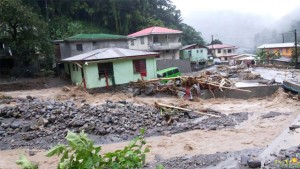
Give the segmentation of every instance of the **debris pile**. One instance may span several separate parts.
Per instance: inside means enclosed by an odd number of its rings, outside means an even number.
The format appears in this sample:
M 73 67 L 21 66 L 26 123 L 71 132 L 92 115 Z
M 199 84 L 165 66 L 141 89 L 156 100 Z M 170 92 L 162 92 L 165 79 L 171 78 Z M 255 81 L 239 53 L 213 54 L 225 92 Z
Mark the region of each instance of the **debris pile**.
M 54 100 L 43 100 L 29 96 L 26 98 L 20 98 L 10 99 L 10 102 L 16 102 L 12 106 L 0 108 L 0 149 L 8 149 L 22 147 L 48 148 L 63 140 L 68 130 L 78 132 L 83 130 L 90 134 L 97 136 L 96 140 L 99 144 L 125 140 L 134 138 L 139 132 L 139 128 L 145 128 L 147 132 L 145 136 L 161 135 L 168 132 L 171 134 L 196 129 L 207 129 L 214 130 L 226 127 L 232 127 L 248 118 L 248 113 L 240 113 L 232 114 L 227 116 L 208 109 L 206 113 L 216 115 L 216 117 L 208 116 L 192 111 L 187 111 L 181 110 L 174 114 L 168 114 L 172 119 L 172 123 L 169 123 L 166 114 L 161 114 L 160 110 L 152 106 L 139 105 L 125 101 L 113 102 L 108 100 L 104 104 L 92 106 L 94 105 L 85 104 L 78 108 L 73 101 L 68 101 L 62 102 Z
M 193 101 L 194 96 L 200 96 L 201 90 L 206 89 L 210 90 L 213 95 L 213 90 L 218 89 L 222 91 L 225 89 L 237 90 L 242 91 L 251 92 L 251 91 L 239 89 L 234 87 L 234 83 L 227 78 L 218 74 L 213 74 L 207 70 L 206 72 L 202 72 L 199 76 L 183 76 L 168 78 L 160 78 L 148 80 L 140 80 L 131 83 L 135 89 L 134 95 L 137 95 L 143 92 L 147 95 L 152 95 L 156 93 L 165 93 L 179 96 L 180 97 L 185 97 Z
M 261 77 L 262 76 L 258 73 L 252 72 L 249 70 L 242 70 L 244 71 L 240 71 L 240 73 L 239 73 L 241 77 L 241 79 L 246 80 L 251 80 L 260 79 Z

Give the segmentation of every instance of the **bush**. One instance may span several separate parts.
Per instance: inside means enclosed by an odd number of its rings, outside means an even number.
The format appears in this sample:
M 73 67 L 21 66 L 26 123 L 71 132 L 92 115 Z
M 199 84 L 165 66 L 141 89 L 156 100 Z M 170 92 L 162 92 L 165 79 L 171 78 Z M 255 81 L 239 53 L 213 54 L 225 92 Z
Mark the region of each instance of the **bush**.
M 87 138 L 87 135 L 83 132 L 76 134 L 72 132 L 68 132 L 66 137 L 68 144 L 66 145 L 60 144 L 51 149 L 47 154 L 48 158 L 55 155 L 61 156 L 60 163 L 59 161 L 58 168 L 61 169 L 84 168 L 90 169 L 89 168 L 99 169 L 108 168 L 120 169 L 118 168 L 141 168 L 145 163 L 146 153 L 148 153 L 149 149 L 143 147 L 146 143 L 144 139 L 144 129 L 141 130 L 141 135 L 136 138 L 127 146 L 122 150 L 118 150 L 101 155 L 99 154 L 101 150 L 101 146 L 94 146 L 94 142 Z

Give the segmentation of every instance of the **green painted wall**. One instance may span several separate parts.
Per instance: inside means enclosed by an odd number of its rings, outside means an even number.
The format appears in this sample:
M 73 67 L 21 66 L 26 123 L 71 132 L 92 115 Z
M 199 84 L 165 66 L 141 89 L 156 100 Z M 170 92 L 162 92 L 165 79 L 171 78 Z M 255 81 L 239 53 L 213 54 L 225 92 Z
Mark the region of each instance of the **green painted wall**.
M 103 87 L 106 86 L 106 79 L 103 77 L 99 78 L 98 70 L 98 66 L 97 63 L 88 63 L 88 65 L 84 65 L 84 74 L 86 82 L 86 87 L 90 89 L 91 88 Z M 111 85 L 112 85 L 112 82 L 109 78 L 108 80 L 108 84 Z
M 123 84 L 127 83 L 131 81 L 136 81 L 141 78 L 140 74 L 135 74 L 133 68 L 133 60 L 131 59 L 123 59 L 121 60 L 116 60 L 112 61 L 113 63 L 114 76 L 115 80 L 115 84 Z M 86 87 L 90 89 L 91 88 L 105 87 L 106 86 L 105 77 L 99 78 L 98 69 L 98 65 L 97 61 L 92 63 L 88 63 L 88 65 L 83 65 L 84 75 L 86 83 Z M 156 78 L 156 62 L 155 58 L 147 58 L 146 61 L 147 75 L 144 79 L 151 79 Z M 75 71 L 73 71 L 71 66 L 71 75 L 72 83 L 76 84 L 79 80 L 81 84 L 81 73 L 80 75 Z M 112 85 L 112 81 L 113 80 L 109 79 L 109 85 Z
M 76 64 L 70 63 L 68 64 L 70 64 L 71 80 L 73 84 L 80 85 L 82 81 L 81 69 L 78 65 L 77 68 L 79 69 L 76 69 Z M 74 71 L 73 66 L 73 64 L 75 69 Z
M 191 49 L 183 50 L 181 52 L 181 59 L 189 59 L 194 62 L 196 62 L 202 60 L 208 60 L 208 55 L 207 57 L 208 50 L 205 48 L 199 48 L 195 49 Z M 191 51 L 191 57 L 189 57 L 189 51 Z M 202 49 L 202 54 L 201 52 Z

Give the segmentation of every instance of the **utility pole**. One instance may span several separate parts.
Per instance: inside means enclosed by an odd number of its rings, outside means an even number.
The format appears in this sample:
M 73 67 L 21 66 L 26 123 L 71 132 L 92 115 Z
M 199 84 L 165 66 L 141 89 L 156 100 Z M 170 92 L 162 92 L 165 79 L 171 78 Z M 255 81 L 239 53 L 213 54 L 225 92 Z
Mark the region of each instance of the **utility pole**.
M 282 43 L 284 43 L 284 33 L 282 33 Z
M 295 28 L 294 32 L 295 40 L 295 69 L 299 68 L 298 67 L 298 58 L 297 45 L 297 31 Z
M 212 54 L 214 58 L 215 53 L 214 55 L 214 51 L 213 40 L 213 34 L 212 37 L 212 43 L 211 41 L 212 49 Z

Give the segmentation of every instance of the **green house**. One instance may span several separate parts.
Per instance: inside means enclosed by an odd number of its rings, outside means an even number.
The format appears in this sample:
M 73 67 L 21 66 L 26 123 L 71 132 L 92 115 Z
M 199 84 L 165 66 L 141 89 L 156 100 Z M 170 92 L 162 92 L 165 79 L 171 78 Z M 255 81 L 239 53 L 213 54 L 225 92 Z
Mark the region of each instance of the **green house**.
M 156 78 L 156 60 L 155 58 L 159 56 L 159 53 L 154 52 L 140 51 L 128 49 L 120 48 L 104 48 L 95 50 L 71 57 L 62 60 L 64 63 L 66 73 L 70 75 L 72 83 L 77 85 L 81 85 L 88 89 L 123 84 L 140 79 L 149 79 Z
M 180 50 L 180 58 L 184 60 L 189 60 L 193 63 L 197 63 L 195 64 L 206 62 L 208 59 L 208 51 L 207 47 L 196 44 L 191 44 L 193 45 L 189 45 L 183 46 Z

